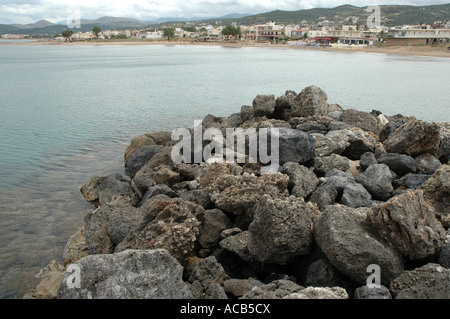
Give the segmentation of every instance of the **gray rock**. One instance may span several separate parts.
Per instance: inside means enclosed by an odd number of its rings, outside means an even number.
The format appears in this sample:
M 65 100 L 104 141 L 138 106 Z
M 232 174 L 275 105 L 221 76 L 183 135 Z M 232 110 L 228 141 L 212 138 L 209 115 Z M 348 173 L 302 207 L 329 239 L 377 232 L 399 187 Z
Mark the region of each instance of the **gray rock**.
M 395 133 L 398 129 L 408 122 L 410 119 L 402 117 L 403 116 L 396 116 L 388 118 L 389 122 L 384 125 L 380 133 L 380 140 L 383 142 L 390 136 Z
M 315 157 L 315 143 L 314 138 L 310 135 L 306 133 L 293 129 L 282 128 L 278 128 L 279 132 L 278 136 L 279 140 L 279 164 L 283 165 L 288 162 L 294 162 L 303 163 L 307 162 L 311 160 Z M 271 137 L 274 133 L 272 131 Z
M 157 145 L 161 145 L 165 146 L 166 144 L 171 142 L 171 137 L 172 131 L 156 131 L 154 132 L 146 133 L 145 135 L 149 137 L 153 140 L 154 140 Z
M 349 145 L 342 154 L 350 159 L 355 160 L 359 160 L 364 153 L 369 152 L 375 152 L 376 142 L 371 133 L 366 132 L 359 128 L 355 127 L 349 127 L 349 128 L 333 131 L 328 132 L 326 135 L 327 138 L 332 138 L 336 139 L 345 140 Z
M 69 282 L 74 273 L 67 272 L 58 292 L 58 299 L 190 299 L 192 295 L 187 286 L 182 280 L 183 268 L 167 251 L 161 249 L 140 251 L 134 250 L 128 250 L 121 253 L 102 255 L 88 256 L 71 265 L 80 269 L 80 287 L 72 288 Z
M 232 224 L 228 217 L 219 209 L 214 209 L 212 210 L 206 210 L 203 216 L 200 220 L 201 223 L 200 234 L 198 238 L 198 241 L 201 246 L 205 248 L 210 248 L 218 246 L 222 231 L 226 229 L 231 228 Z
M 440 126 L 440 139 L 439 146 L 435 155 L 442 163 L 449 163 L 450 159 L 450 126 L 447 122 L 437 124 Z
M 243 296 L 239 299 L 280 299 L 284 297 L 293 293 L 298 292 L 304 289 L 304 287 L 300 286 L 294 282 L 288 280 L 280 279 L 282 280 L 277 280 L 265 285 L 260 286 L 255 288 L 248 292 Z
M 435 212 L 433 207 L 425 201 L 422 189 L 415 191 L 408 191 L 401 195 L 393 197 L 387 202 L 380 205 L 379 209 L 371 209 L 372 221 L 379 234 L 393 245 L 403 256 L 412 260 L 433 261 L 437 255 L 446 238 L 445 231 L 441 224 L 435 217 Z
M 130 145 L 126 148 L 124 156 L 125 167 L 128 163 L 128 161 L 131 156 L 137 150 L 145 146 L 156 145 L 156 142 L 149 136 L 144 134 L 136 137 L 132 139 Z
M 366 131 L 373 132 L 376 136 L 381 132 L 382 126 L 379 122 L 376 117 L 369 113 L 359 111 L 351 109 L 343 110 L 341 116 L 339 120 L 346 123 L 360 128 Z
M 186 201 L 190 201 L 195 203 L 201 206 L 206 209 L 207 209 L 211 206 L 212 202 L 211 201 L 209 191 L 196 189 L 194 190 L 188 191 L 180 195 L 180 198 Z
M 283 172 L 289 176 L 289 187 L 292 188 L 292 195 L 299 197 L 306 197 L 316 190 L 319 183 L 319 179 L 317 178 L 315 174 L 306 167 L 294 162 L 288 162 L 283 165 Z
M 315 156 L 328 156 L 334 154 L 342 154 L 349 145 L 348 138 L 345 134 L 333 136 L 328 135 L 328 134 L 324 136 L 323 134 L 314 133 L 310 135 L 312 135 L 315 141 L 316 148 L 315 149 Z
M 341 276 L 335 267 L 325 258 L 321 258 L 308 266 L 306 273 L 305 283 L 307 286 L 322 287 L 331 287 L 338 286 L 341 281 Z
M 240 126 L 243 122 L 241 115 L 241 113 L 235 113 L 231 115 L 227 118 L 227 127 L 229 127 L 236 128 Z
M 242 279 L 236 279 L 232 278 L 234 279 L 229 279 L 224 281 L 224 286 L 225 292 L 230 294 L 235 297 L 242 297 L 248 292 L 257 287 L 264 285 L 263 283 L 258 280 L 252 279 L 254 278 Z
M 291 112 L 292 116 L 297 116 L 301 117 L 326 115 L 329 113 L 328 110 L 327 94 L 323 90 L 316 86 L 309 86 L 302 90 L 300 94 L 297 95 L 291 108 Z
M 416 157 L 417 171 L 417 173 L 421 174 L 430 175 L 434 174 L 434 172 L 442 166 L 441 162 L 435 157 L 433 155 L 426 153 Z
M 350 182 L 344 188 L 342 197 L 340 203 L 350 207 L 356 208 L 361 207 L 370 207 L 372 203 L 372 197 L 362 185 L 358 183 L 354 182 Z
M 437 170 L 430 179 L 421 186 L 421 190 L 423 188 L 426 201 L 433 205 L 438 216 L 441 222 L 445 228 L 450 228 L 450 165 L 442 165 L 442 167 Z
M 418 189 L 428 180 L 432 177 L 432 175 L 416 174 L 409 174 L 405 176 L 401 179 L 401 181 L 403 186 L 408 189 L 414 189 L 412 190 Z
M 399 176 L 403 176 L 409 173 L 415 173 L 417 169 L 417 165 L 415 159 L 410 156 L 402 154 L 388 153 L 381 155 L 378 159 L 378 164 L 385 164 L 393 171 Z
M 342 111 L 332 111 L 327 114 L 327 116 L 335 120 L 336 121 L 340 121 L 340 118 L 342 114 Z
M 380 285 L 379 287 L 370 287 L 370 288 L 366 285 L 367 286 L 363 286 L 356 289 L 354 295 L 354 299 L 392 299 L 392 297 L 389 291 L 389 289 L 384 286 Z
M 344 288 L 340 287 L 308 287 L 298 292 L 283 297 L 283 299 L 349 299 L 348 294 Z
M 260 117 L 265 116 L 268 118 L 272 117 L 275 110 L 276 103 L 275 96 L 273 95 L 257 95 L 253 101 L 254 116 L 256 117 Z
M 438 125 L 434 123 L 429 123 L 419 120 L 411 120 L 398 129 L 395 133 L 389 136 L 387 140 L 383 143 L 387 152 L 390 153 L 398 153 L 413 156 L 417 156 L 425 153 L 436 154 L 440 141 L 440 129 Z
M 106 179 L 99 185 L 98 190 L 98 196 L 100 205 L 103 205 L 113 200 L 118 198 L 125 197 L 131 198 L 135 195 L 132 187 L 131 186 L 131 179 L 127 176 L 119 173 L 115 173 L 106 177 Z
M 253 106 L 243 105 L 241 108 L 241 117 L 243 122 L 249 121 L 250 120 L 254 118 L 254 110 Z
M 311 196 L 310 201 L 313 203 L 317 204 L 318 208 L 322 211 L 326 211 L 325 210 L 329 205 L 333 205 L 338 195 L 338 193 L 337 188 L 330 184 L 325 183 L 317 188 Z
M 344 129 L 349 127 L 350 125 L 346 123 L 337 120 L 329 123 L 328 127 L 328 131 L 332 131 Z M 340 113 L 339 111 L 338 113 Z
M 140 206 L 144 205 L 148 200 L 158 195 L 165 195 L 171 198 L 173 198 L 177 196 L 177 194 L 168 186 L 164 184 L 159 184 L 161 185 L 157 185 L 149 187 L 145 194 L 140 203 Z
M 100 185 L 104 182 L 107 177 L 104 177 L 94 176 L 86 183 L 82 186 L 80 190 L 84 198 L 90 203 L 96 206 L 100 206 L 99 199 L 99 189 Z
M 375 199 L 386 200 L 390 198 L 392 193 L 394 190 L 392 184 L 392 175 L 390 171 L 388 166 L 384 164 L 373 164 L 366 169 L 366 171 L 357 177 L 356 176 L 356 181 L 364 186 L 373 197 Z
M 323 215 L 314 223 L 314 237 L 318 245 L 325 254 L 330 262 L 338 269 L 340 273 L 348 277 L 356 283 L 365 285 L 368 277 L 367 269 L 369 265 L 375 264 L 379 265 L 381 272 L 381 283 L 386 286 L 404 270 L 403 261 L 401 257 L 391 246 L 388 242 L 381 238 L 371 224 L 370 220 L 367 216 L 365 211 L 340 205 L 334 205 L 328 207 Z
M 333 155 L 322 157 L 316 157 L 314 160 L 314 167 L 317 172 L 322 173 L 326 173 L 334 169 L 339 169 L 337 170 L 345 171 L 349 169 L 350 167 L 349 160 L 345 157 L 335 154 L 331 154 Z
M 404 272 L 394 280 L 391 283 L 390 287 L 389 287 L 392 294 L 396 299 L 450 299 L 450 270 L 443 267 L 437 264 L 430 263 L 410 271 Z
M 296 127 L 296 129 L 305 132 L 327 132 L 328 130 L 328 124 L 319 122 L 317 121 L 308 121 L 308 122 L 301 124 Z
M 445 268 L 450 269 L 450 230 L 447 235 L 447 239 L 441 249 L 437 262 L 439 264 Z
M 125 167 L 125 171 L 128 176 L 133 177 L 151 158 L 164 148 L 163 146 L 159 145 L 153 145 L 149 146 L 145 146 L 135 150 L 131 156 L 129 156 L 128 160 Z
M 365 170 L 371 165 L 376 164 L 378 163 L 374 153 L 371 152 L 367 152 L 362 155 L 360 159 L 360 165 L 363 170 Z
M 233 253 L 238 256 L 243 260 L 252 263 L 253 259 L 249 252 L 247 247 L 250 235 L 249 231 L 244 231 L 235 235 L 228 236 L 219 243 L 222 248 Z
M 226 277 L 226 273 L 221 264 L 219 264 L 214 256 L 210 256 L 206 258 L 201 260 L 200 260 L 193 270 L 188 280 L 192 294 L 195 299 L 207 299 L 208 297 L 212 297 L 211 294 L 216 294 L 217 290 L 216 285 L 222 285 Z M 219 295 L 221 295 L 219 288 Z M 225 292 L 224 294 L 226 299 Z

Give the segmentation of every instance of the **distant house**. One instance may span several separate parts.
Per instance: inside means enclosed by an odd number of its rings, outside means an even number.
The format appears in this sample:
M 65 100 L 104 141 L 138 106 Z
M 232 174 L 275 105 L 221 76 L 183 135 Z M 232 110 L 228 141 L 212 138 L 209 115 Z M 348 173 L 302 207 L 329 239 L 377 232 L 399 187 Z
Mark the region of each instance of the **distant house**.
M 249 40 L 264 42 L 271 42 L 275 40 L 280 39 L 285 37 L 285 27 L 278 25 L 273 21 L 272 21 L 262 25 L 256 25 L 252 26 L 245 30 L 244 37 Z
M 427 25 L 423 25 L 419 26 L 407 26 L 399 27 L 388 29 L 386 44 L 390 45 L 408 46 L 419 45 L 446 44 L 450 43 L 450 29 L 434 29 Z

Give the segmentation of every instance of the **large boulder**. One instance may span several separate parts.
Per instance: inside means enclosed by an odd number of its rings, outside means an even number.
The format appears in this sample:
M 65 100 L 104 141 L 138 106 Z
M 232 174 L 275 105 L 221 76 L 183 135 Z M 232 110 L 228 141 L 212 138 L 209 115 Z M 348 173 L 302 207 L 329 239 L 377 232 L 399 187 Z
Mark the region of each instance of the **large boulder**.
M 289 183 L 289 187 L 292 191 L 291 192 L 294 196 L 301 197 L 306 197 L 315 191 L 319 183 L 319 180 L 313 172 L 306 167 L 294 162 L 288 162 L 283 165 L 283 173 L 288 175 L 290 180 Z
M 331 154 L 336 154 L 341 155 L 346 149 L 349 145 L 350 147 L 349 138 L 346 134 L 334 135 L 332 134 L 328 135 L 328 133 L 325 135 L 318 133 L 314 133 L 310 135 L 312 135 L 315 140 L 315 144 L 316 146 L 315 151 L 315 155 L 319 157 L 333 155 Z
M 253 213 L 254 218 L 248 230 L 250 235 L 247 245 L 248 250 L 254 259 L 262 263 L 281 264 L 285 264 L 299 256 L 308 254 L 311 248 L 313 240 L 312 228 L 314 218 L 320 214 L 317 207 L 309 203 L 305 203 L 303 199 L 291 197 L 285 200 L 275 200 L 266 195 L 262 198 L 261 202 L 254 206 Z
M 279 165 L 283 165 L 288 162 L 292 162 L 305 163 L 311 160 L 315 157 L 315 143 L 314 138 L 310 135 L 304 132 L 298 130 L 285 128 L 278 128 L 278 134 L 271 132 L 271 142 L 273 138 L 272 135 L 277 134 L 279 141 Z
M 350 109 L 343 110 L 341 116 L 339 120 L 346 123 L 360 128 L 366 131 L 373 132 L 376 136 L 381 132 L 382 126 L 375 116 L 369 113 L 364 112 Z
M 372 218 L 373 224 L 381 236 L 394 245 L 399 252 L 405 257 L 411 260 L 426 260 L 430 261 L 434 260 L 437 256 L 446 238 L 446 233 L 440 222 L 435 217 L 435 212 L 433 207 L 425 201 L 422 190 L 408 191 L 401 195 L 392 198 L 387 202 L 380 205 L 379 209 L 372 209 Z
M 359 160 L 364 153 L 370 152 L 374 152 L 377 144 L 376 139 L 372 133 L 365 131 L 357 127 L 351 127 L 343 129 L 328 132 L 324 137 L 345 141 L 349 144 L 346 148 L 341 154 L 353 160 Z
M 143 147 L 152 145 L 156 145 L 156 142 L 149 136 L 144 134 L 136 137 L 132 139 L 130 145 L 126 148 L 124 156 L 124 161 L 126 166 L 127 164 L 129 159 L 133 154 L 135 151 Z
M 421 174 L 430 175 L 434 174 L 434 172 L 442 166 L 441 162 L 434 156 L 428 153 L 426 153 L 416 157 L 417 171 L 417 173 Z
M 415 159 L 410 156 L 403 154 L 389 153 L 381 155 L 378 159 L 378 164 L 386 164 L 390 170 L 394 171 L 398 176 L 403 176 L 409 173 L 415 173 L 417 169 L 417 165 Z
M 292 104 L 291 109 L 291 115 L 294 116 L 303 117 L 321 115 L 325 115 L 329 114 L 328 109 L 327 94 L 323 90 L 316 86 L 309 86 L 304 89 L 297 95 Z
M 135 193 L 131 185 L 131 179 L 127 176 L 123 174 L 119 173 L 113 173 L 105 178 L 105 179 L 98 187 L 98 200 L 101 206 L 116 199 L 125 197 L 136 201 Z
M 132 155 L 130 155 L 125 165 L 125 171 L 128 176 L 133 177 L 151 158 L 164 148 L 163 146 L 159 145 L 153 145 L 149 146 L 145 146 L 138 149 L 134 151 Z
M 250 120 L 254 118 L 254 110 L 253 106 L 243 105 L 241 108 L 241 118 L 243 122 L 249 121 Z
M 368 266 L 376 264 L 380 267 L 381 273 L 381 283 L 386 286 L 404 270 L 403 259 L 398 253 L 386 240 L 381 237 L 373 227 L 370 220 L 367 215 L 366 210 L 355 209 L 340 205 L 334 205 L 328 207 L 323 215 L 318 219 L 314 225 L 314 237 L 317 243 L 332 264 L 344 275 L 348 277 L 356 283 L 361 285 L 366 283 L 369 276 L 367 272 Z
M 271 118 L 272 117 L 275 110 L 276 103 L 275 96 L 273 95 L 257 95 L 253 101 L 253 105 L 254 115 L 255 117 L 259 117 L 266 116 L 267 118 Z
M 166 250 L 157 249 L 155 250 L 129 250 L 119 253 L 102 255 L 88 256 L 72 264 L 72 268 L 79 271 L 79 287 L 73 286 L 72 277 L 78 273 L 67 272 L 58 292 L 58 299 L 190 299 L 192 295 L 187 286 L 182 280 L 183 268 Z
M 450 299 L 450 269 L 446 269 L 437 264 L 430 263 L 418 268 L 404 272 L 394 280 L 391 283 L 389 288 L 394 298 L 399 299 Z
M 419 120 L 411 120 L 398 129 L 395 133 L 389 136 L 387 140 L 383 143 L 385 148 L 388 153 L 400 153 L 412 156 L 417 156 L 424 153 L 436 154 L 440 141 L 440 129 L 438 125 L 434 123 L 430 123 Z
M 390 171 L 388 166 L 384 164 L 373 164 L 366 169 L 366 171 L 357 177 L 356 176 L 356 181 L 364 186 L 373 197 L 375 199 L 384 200 L 384 201 L 390 198 L 394 189 L 392 185 L 392 179 L 393 177 Z

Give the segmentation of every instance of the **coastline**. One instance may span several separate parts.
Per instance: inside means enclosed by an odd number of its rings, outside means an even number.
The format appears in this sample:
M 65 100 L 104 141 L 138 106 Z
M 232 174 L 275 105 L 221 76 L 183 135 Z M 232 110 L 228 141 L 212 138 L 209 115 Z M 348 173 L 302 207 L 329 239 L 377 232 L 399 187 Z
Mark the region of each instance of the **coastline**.
M 420 56 L 444 58 L 450 58 L 450 50 L 443 47 L 421 46 L 392 46 L 380 47 L 370 46 L 356 49 L 350 48 L 315 47 L 301 47 L 285 44 L 258 43 L 243 41 L 236 43 L 214 42 L 175 41 L 154 41 L 156 40 L 148 41 L 83 41 L 67 43 L 44 41 L 16 43 L 10 42 L 0 43 L 0 45 L 61 45 L 68 46 L 91 45 L 185 45 L 235 47 L 258 47 L 284 49 L 315 50 L 335 52 L 347 52 L 351 53 L 356 52 L 372 53 L 396 55 L 409 56 Z

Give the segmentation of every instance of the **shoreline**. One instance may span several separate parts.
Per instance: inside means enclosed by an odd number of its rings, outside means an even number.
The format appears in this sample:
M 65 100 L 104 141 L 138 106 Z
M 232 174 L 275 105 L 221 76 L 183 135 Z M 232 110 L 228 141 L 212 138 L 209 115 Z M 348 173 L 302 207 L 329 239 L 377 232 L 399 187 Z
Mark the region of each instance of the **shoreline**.
M 418 56 L 444 58 L 450 58 L 450 50 L 443 47 L 419 46 L 394 46 L 380 47 L 370 46 L 358 49 L 346 48 L 318 47 L 301 47 L 285 44 L 254 43 L 252 42 L 226 43 L 222 42 L 205 42 L 183 41 L 98 41 L 83 41 L 67 43 L 44 41 L 40 40 L 35 42 L 30 42 L 16 43 L 10 42 L 0 43 L 0 45 L 61 45 L 68 46 L 91 45 L 177 45 L 213 46 L 215 46 L 242 48 L 245 47 L 254 47 L 269 48 L 288 49 L 313 50 L 336 52 L 347 52 L 351 53 L 356 52 L 371 53 L 395 55 L 406 56 Z

